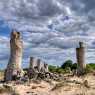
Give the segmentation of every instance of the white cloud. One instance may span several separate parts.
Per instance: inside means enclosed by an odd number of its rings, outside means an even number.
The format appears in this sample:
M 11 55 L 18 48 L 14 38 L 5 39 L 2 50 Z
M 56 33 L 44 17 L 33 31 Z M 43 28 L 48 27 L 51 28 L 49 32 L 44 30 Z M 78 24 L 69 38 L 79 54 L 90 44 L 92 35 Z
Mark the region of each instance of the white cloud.
M 67 59 L 71 58 L 71 59 L 75 60 L 75 56 L 72 57 L 72 53 L 73 54 L 75 55 L 75 51 L 73 48 L 77 47 L 79 41 L 83 41 L 87 44 L 89 49 L 91 49 L 95 48 L 95 37 L 94 39 L 95 32 L 94 34 L 95 26 L 95 18 L 93 15 L 93 14 L 95 10 L 95 1 L 93 0 L 88 0 L 90 1 L 84 0 L 7 0 L 0 0 L 0 16 L 2 16 L 8 23 L 11 29 L 12 28 L 16 28 L 17 30 L 22 32 L 24 44 L 24 63 L 27 63 L 27 57 L 32 56 L 38 56 L 42 58 L 44 60 L 50 62 L 48 63 L 53 63 L 53 62 L 57 64 L 58 62 L 61 63 L 67 58 Z M 5 37 L 5 38 L 1 36 L 0 41 L 0 51 L 2 55 L 3 53 L 2 51 L 4 47 L 7 52 L 9 48 L 5 48 L 8 43 L 9 39 Z M 94 59 L 94 55 L 92 51 L 88 52 L 87 53 L 92 56 L 87 58 L 88 62 L 91 62 L 91 59 Z M 71 50 L 72 49 L 72 52 L 70 52 Z M 36 49 L 36 50 L 34 49 L 35 47 Z M 4 43 L 3 45 L 1 44 Z M 53 48 L 54 50 L 51 49 Z M 57 50 L 58 48 L 58 52 Z M 58 56 L 58 60 L 57 58 Z

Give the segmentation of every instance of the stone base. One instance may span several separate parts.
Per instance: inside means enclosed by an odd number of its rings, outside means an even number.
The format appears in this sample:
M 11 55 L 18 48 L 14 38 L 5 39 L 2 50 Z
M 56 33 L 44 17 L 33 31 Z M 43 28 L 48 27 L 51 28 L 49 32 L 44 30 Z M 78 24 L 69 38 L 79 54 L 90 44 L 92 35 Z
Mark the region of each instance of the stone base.
M 4 80 L 7 81 L 13 81 L 19 79 L 23 76 L 23 74 L 21 70 L 5 70 L 5 76 Z

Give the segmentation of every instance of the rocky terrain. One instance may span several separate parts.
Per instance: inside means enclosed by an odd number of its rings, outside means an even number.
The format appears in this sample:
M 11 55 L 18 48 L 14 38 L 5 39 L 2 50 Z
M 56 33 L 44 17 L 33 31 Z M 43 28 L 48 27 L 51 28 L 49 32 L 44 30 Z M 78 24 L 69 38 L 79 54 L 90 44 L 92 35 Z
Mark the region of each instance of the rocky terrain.
M 64 76 L 64 79 L 60 81 L 48 80 L 33 80 L 30 82 L 31 81 L 23 83 L 22 83 L 18 81 L 13 82 L 9 83 L 5 84 L 7 83 L 1 83 L 0 86 L 0 95 L 95 95 L 95 76 L 93 74 L 89 74 L 81 77 L 71 76 Z
M 95 87 L 95 76 L 92 74 L 84 74 L 86 69 L 85 60 L 85 48 L 83 44 L 83 42 L 79 42 L 79 46 L 76 50 L 77 68 L 76 68 L 73 73 L 69 67 L 71 74 L 69 71 L 68 76 L 66 72 L 66 74 L 55 72 L 50 72 L 48 64 L 47 64 L 40 59 L 38 58 L 30 57 L 30 61 L 29 66 L 26 71 L 22 68 L 21 69 L 23 51 L 23 43 L 20 36 L 20 32 L 14 31 L 13 30 L 10 36 L 10 55 L 8 64 L 6 69 L 5 69 L 3 77 L 4 77 L 0 84 L 0 95 L 95 95 L 95 91 L 94 93 Z M 67 69 L 66 67 L 65 69 Z M 62 70 L 61 68 L 60 70 Z

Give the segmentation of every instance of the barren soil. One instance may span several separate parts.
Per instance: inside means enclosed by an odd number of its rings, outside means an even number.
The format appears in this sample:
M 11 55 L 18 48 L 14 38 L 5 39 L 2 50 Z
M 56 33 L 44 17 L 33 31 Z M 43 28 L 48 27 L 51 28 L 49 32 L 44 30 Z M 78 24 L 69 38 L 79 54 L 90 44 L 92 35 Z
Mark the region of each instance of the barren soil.
M 30 83 L 20 84 L 16 84 L 12 83 L 7 85 L 11 85 L 14 88 L 16 93 L 14 94 L 9 94 L 5 92 L 1 93 L 0 95 L 95 95 L 95 76 L 91 74 L 88 74 L 88 75 L 81 77 L 75 77 L 77 76 L 73 77 L 72 76 L 70 77 L 66 77 L 66 79 L 60 82 L 51 81 L 49 82 L 43 81 L 39 82 L 39 83 L 31 81 L 33 82 Z

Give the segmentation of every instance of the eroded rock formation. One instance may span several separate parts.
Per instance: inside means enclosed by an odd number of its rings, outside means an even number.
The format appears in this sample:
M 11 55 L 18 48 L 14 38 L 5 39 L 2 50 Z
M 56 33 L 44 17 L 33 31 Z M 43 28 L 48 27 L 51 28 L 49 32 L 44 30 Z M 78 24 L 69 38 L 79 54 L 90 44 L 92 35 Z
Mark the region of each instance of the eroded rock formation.
M 85 63 L 85 48 L 83 42 L 79 42 L 79 48 L 76 48 L 76 54 L 78 66 L 78 73 L 79 75 L 84 73 L 84 70 L 86 66 Z
M 48 69 L 48 65 L 40 60 L 41 59 L 37 59 L 33 57 L 31 57 L 30 60 L 30 64 L 28 74 L 29 74 L 29 78 L 37 77 L 39 73 L 40 74 L 44 74 L 48 72 L 49 72 Z
M 21 39 L 20 34 L 20 32 L 13 31 L 13 33 L 12 31 L 10 38 L 11 36 L 10 43 L 10 56 L 6 71 L 5 72 L 5 81 L 10 81 L 16 78 L 17 77 L 21 76 L 21 69 L 22 55 L 22 48 L 23 48 Z

